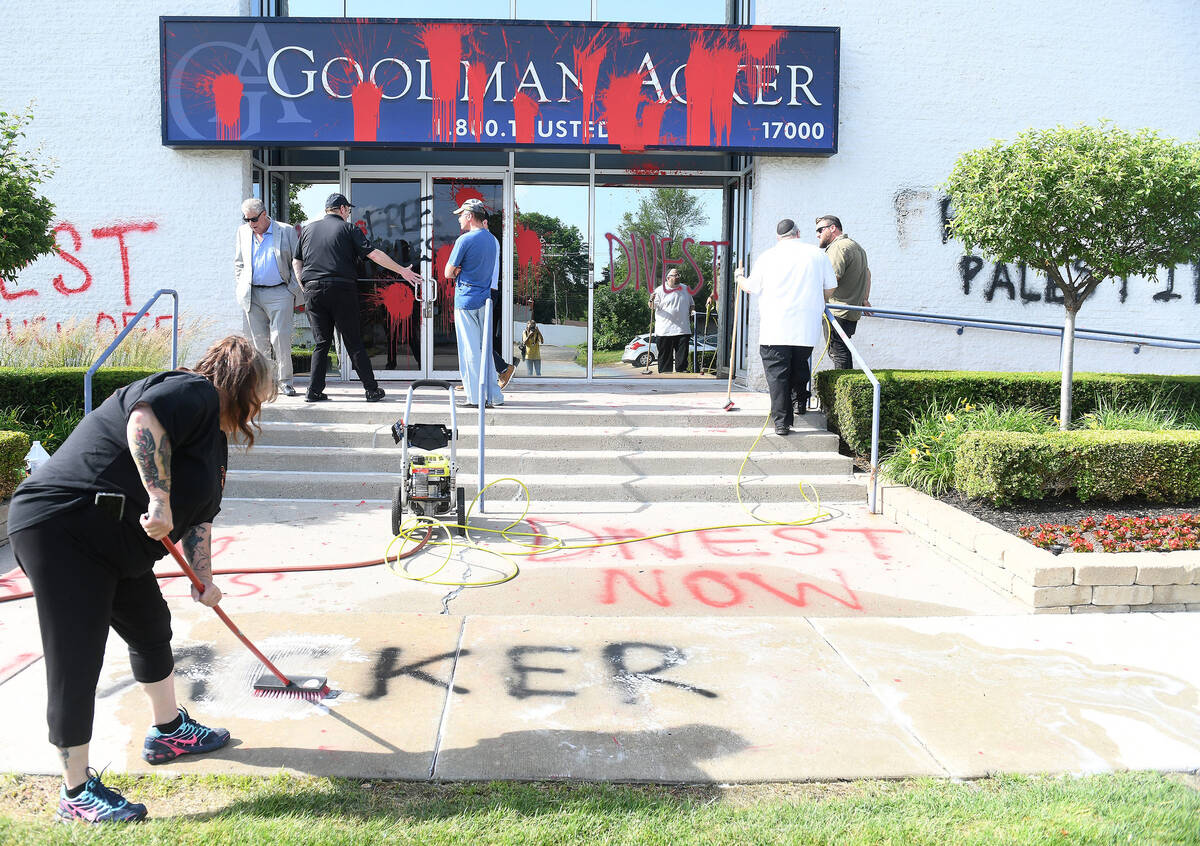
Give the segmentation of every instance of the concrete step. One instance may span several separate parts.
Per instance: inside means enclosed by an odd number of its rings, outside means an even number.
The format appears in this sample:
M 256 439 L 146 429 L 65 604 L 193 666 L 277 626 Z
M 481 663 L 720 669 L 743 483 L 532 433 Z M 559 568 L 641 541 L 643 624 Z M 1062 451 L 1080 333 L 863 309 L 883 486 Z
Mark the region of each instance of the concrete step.
M 512 426 L 507 423 L 486 428 L 487 449 L 527 449 L 534 445 L 543 452 L 603 448 L 610 451 L 671 450 L 734 452 L 749 450 L 758 429 L 713 427 L 689 429 L 675 426 L 631 427 L 622 425 L 565 427 L 549 425 Z M 384 448 L 394 446 L 390 424 L 352 423 L 264 422 L 255 448 L 273 446 L 308 446 L 325 448 L 360 447 Z M 811 425 L 806 417 L 801 428 L 785 439 L 768 430 L 757 449 L 780 452 L 837 452 L 838 436 Z M 474 448 L 479 444 L 475 424 L 459 419 L 459 448 Z M 419 420 L 432 423 L 436 420 Z
M 520 475 L 534 500 L 606 502 L 736 502 L 736 470 L 726 475 L 657 476 L 580 474 Z M 394 486 L 400 482 L 399 473 L 383 472 L 359 473 L 308 471 L 264 471 L 230 470 L 227 474 L 224 495 L 231 498 L 390 500 Z M 815 490 L 822 502 L 861 502 L 865 500 L 864 478 L 843 474 L 781 475 L 743 477 L 741 488 L 743 502 L 800 502 L 802 498 L 798 484 L 804 483 L 804 494 L 813 499 Z M 460 472 L 457 482 L 466 489 L 468 501 L 474 496 L 477 487 L 474 473 Z M 493 488 L 491 493 L 499 500 L 521 495 L 519 488 L 512 484 Z M 488 481 L 504 475 L 488 473 Z
M 617 472 L 648 476 L 689 475 L 693 473 L 737 472 L 745 456 L 744 452 L 625 450 L 546 451 L 539 448 L 511 449 L 489 448 L 486 453 L 487 473 L 504 475 L 539 474 L 605 474 Z M 401 470 L 401 448 L 274 446 L 257 446 L 251 450 L 230 450 L 230 469 L 239 471 L 396 472 Z M 832 452 L 768 450 L 762 443 L 745 464 L 746 474 L 824 474 L 851 473 L 852 459 Z M 478 458 L 478 450 L 463 448 L 456 454 L 462 472 L 474 472 Z M 770 438 L 769 446 L 782 439 Z
M 757 429 L 763 425 L 764 413 L 759 410 L 722 411 L 723 395 L 711 399 L 711 407 L 682 411 L 677 407 L 665 405 L 658 409 L 641 406 L 624 408 L 616 401 L 608 407 L 574 409 L 568 402 L 508 403 L 498 408 L 484 410 L 487 426 L 557 426 L 566 428 L 608 426 L 622 426 L 631 428 L 671 426 L 681 428 Z M 373 404 L 328 402 L 314 404 L 276 403 L 264 407 L 261 417 L 263 423 L 314 423 L 389 426 L 403 417 L 405 408 L 403 401 Z M 414 402 L 411 416 L 412 422 L 449 424 L 448 403 Z M 823 430 L 827 428 L 824 413 L 812 410 L 799 420 L 803 426 Z M 478 409 L 459 408 L 456 414 L 459 428 L 477 425 Z

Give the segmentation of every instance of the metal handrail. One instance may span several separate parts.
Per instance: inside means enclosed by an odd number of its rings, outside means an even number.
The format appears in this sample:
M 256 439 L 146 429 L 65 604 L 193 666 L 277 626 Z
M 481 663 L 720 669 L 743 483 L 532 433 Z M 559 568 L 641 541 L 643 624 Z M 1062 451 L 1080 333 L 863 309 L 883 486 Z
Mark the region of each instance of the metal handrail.
M 124 339 L 136 326 L 158 299 L 164 295 L 171 295 L 173 302 L 171 344 L 171 370 L 177 369 L 178 363 L 178 320 L 179 298 L 177 292 L 172 289 L 159 289 L 142 307 L 135 316 L 106 348 L 84 375 L 84 414 L 89 414 L 92 410 L 92 389 L 93 375 L 104 363 Z
M 966 318 L 947 315 L 918 313 L 836 303 L 833 307 L 887 319 L 957 326 L 960 336 L 967 327 L 1026 334 L 1057 335 L 1062 339 L 1064 327 L 1045 324 L 1034 324 L 984 318 Z M 838 334 L 872 385 L 873 393 L 869 507 L 872 513 L 877 513 L 878 462 L 881 389 L 877 379 L 826 305 L 825 312 L 829 324 Z M 1103 330 L 1092 330 L 1077 328 L 1074 334 L 1077 339 L 1134 345 L 1134 353 L 1139 354 L 1141 346 L 1147 346 L 1177 349 L 1200 349 L 1200 341 L 1190 339 Z
M 1047 324 L 1025 323 L 985 318 L 967 318 L 947 315 L 931 314 L 848 305 L 837 303 L 834 307 L 843 310 L 868 314 L 872 316 L 898 320 L 957 326 L 959 335 L 966 327 L 1031 334 L 1062 336 L 1064 327 Z M 1104 330 L 1077 328 L 1074 334 L 1077 339 L 1092 340 L 1104 342 L 1134 344 L 1136 354 L 1142 346 L 1149 346 L 1178 349 L 1200 349 L 1200 340 Z
M 832 330 L 836 331 L 851 353 L 852 360 L 858 362 L 858 367 L 864 372 L 871 384 L 873 392 L 872 405 L 872 429 L 870 471 L 870 487 L 868 497 L 868 505 L 871 513 L 880 513 L 877 509 L 878 499 L 878 467 L 881 387 L 877 378 L 855 347 L 846 333 L 826 306 L 825 315 Z

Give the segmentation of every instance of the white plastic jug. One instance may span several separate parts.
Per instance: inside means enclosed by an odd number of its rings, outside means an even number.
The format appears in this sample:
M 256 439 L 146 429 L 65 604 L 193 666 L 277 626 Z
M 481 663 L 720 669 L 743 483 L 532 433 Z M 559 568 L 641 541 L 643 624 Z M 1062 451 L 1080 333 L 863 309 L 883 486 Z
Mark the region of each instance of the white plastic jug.
M 50 457 L 39 441 L 34 441 L 29 451 L 25 457 L 27 472 L 31 475 Z

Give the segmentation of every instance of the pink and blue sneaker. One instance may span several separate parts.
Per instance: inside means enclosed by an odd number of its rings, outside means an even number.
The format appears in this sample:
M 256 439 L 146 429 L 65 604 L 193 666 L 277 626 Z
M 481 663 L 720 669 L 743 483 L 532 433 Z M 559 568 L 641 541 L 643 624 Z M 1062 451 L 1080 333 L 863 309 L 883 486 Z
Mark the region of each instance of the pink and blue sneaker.
M 222 728 L 208 728 L 191 719 L 185 708 L 179 708 L 179 713 L 183 723 L 171 733 L 163 733 L 153 725 L 145 738 L 143 753 L 144 760 L 153 765 L 169 762 L 182 755 L 210 752 L 225 746 L 231 737 L 229 731 Z
M 144 820 L 147 815 L 146 805 L 138 803 L 131 803 L 117 790 L 105 786 L 94 769 L 88 768 L 88 778 L 82 791 L 73 798 L 68 796 L 65 783 L 61 788 L 59 805 L 56 814 L 58 821 L 63 822 L 80 821 L 90 823 L 121 822 L 134 822 Z

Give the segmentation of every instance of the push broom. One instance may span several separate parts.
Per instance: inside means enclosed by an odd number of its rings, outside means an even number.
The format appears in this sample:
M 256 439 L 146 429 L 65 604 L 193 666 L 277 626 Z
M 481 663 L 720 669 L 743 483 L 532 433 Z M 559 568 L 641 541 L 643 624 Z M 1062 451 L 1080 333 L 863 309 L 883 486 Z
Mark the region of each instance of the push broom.
M 261 697 L 293 697 L 318 702 L 330 693 L 326 678 L 314 676 L 299 676 L 287 677 L 274 666 L 237 627 L 218 604 L 211 608 L 229 629 L 270 672 L 257 678 L 253 688 L 253 695 Z M 175 559 L 198 592 L 202 594 L 205 588 L 173 542 L 167 537 L 162 537 L 162 543 Z
M 731 398 L 734 373 L 734 361 L 736 354 L 739 323 L 739 317 L 741 294 L 735 282 L 733 286 L 732 295 L 734 299 L 733 322 L 733 328 L 730 348 L 729 371 L 727 390 L 727 401 L 723 409 L 727 412 L 737 411 Z

